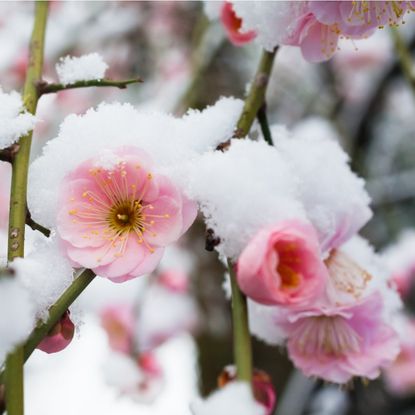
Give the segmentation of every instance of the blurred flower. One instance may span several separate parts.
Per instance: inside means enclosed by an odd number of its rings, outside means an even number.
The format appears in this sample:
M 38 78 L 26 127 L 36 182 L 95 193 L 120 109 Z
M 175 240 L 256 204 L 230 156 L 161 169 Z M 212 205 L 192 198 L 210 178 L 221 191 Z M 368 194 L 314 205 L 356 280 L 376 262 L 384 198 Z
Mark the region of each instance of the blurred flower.
M 133 308 L 128 304 L 119 304 L 117 305 L 110 305 L 104 308 L 101 313 L 101 323 L 108 336 L 110 347 L 116 351 L 127 354 L 132 352 L 133 346 L 133 339 L 134 319 Z
M 389 365 L 397 356 L 400 349 L 398 336 L 394 330 L 383 321 L 382 316 L 383 300 L 378 292 L 366 298 L 349 306 L 323 305 L 319 307 L 311 307 L 305 310 L 291 310 L 281 324 L 289 334 L 287 346 L 289 355 L 296 367 L 302 370 L 306 376 L 316 376 L 328 381 L 336 383 L 347 383 L 352 377 L 357 376 L 373 379 L 379 376 L 380 368 Z
M 415 393 L 415 320 L 407 320 L 407 322 L 401 343 L 401 350 L 396 360 L 389 366 L 385 369 L 385 377 L 386 385 L 391 392 L 398 395 L 406 395 Z
M 238 18 L 233 9 L 232 4 L 225 0 L 222 5 L 220 18 L 223 25 L 230 41 L 237 46 L 241 46 L 247 43 L 249 43 L 255 38 L 256 34 L 254 31 L 248 31 L 246 32 L 241 30 L 242 20 Z
M 254 368 L 253 377 L 253 391 L 255 398 L 259 403 L 263 405 L 266 410 L 266 415 L 272 415 L 275 408 L 276 400 L 276 393 L 270 377 L 266 372 Z M 220 375 L 218 379 L 218 386 L 222 388 L 223 387 L 236 379 L 236 370 L 235 366 L 227 366 Z
M 165 176 L 151 172 L 154 167 L 153 163 L 145 152 L 135 147 L 121 147 L 114 151 L 104 152 L 102 156 L 87 160 L 66 176 L 61 192 L 61 207 L 57 217 L 58 233 L 62 241 L 63 249 L 76 266 L 82 266 L 93 269 L 97 274 L 110 279 L 115 282 L 121 282 L 153 271 L 161 259 L 165 247 L 178 239 L 189 227 L 196 217 L 196 205 L 185 198 L 171 181 Z
M 240 287 L 247 296 L 260 303 L 269 305 L 283 304 L 287 305 L 303 303 L 321 293 L 328 278 L 326 269 L 320 257 L 320 250 L 316 233 L 310 224 L 292 220 L 281 222 L 275 226 L 263 229 L 257 233 L 241 254 L 237 264 L 237 276 Z
M 158 281 L 161 285 L 174 292 L 183 293 L 188 291 L 188 276 L 183 272 L 176 270 L 167 270 L 163 272 L 158 276 Z
M 58 352 L 63 350 L 69 345 L 72 340 L 74 335 L 75 327 L 69 316 L 71 315 L 68 310 L 63 314 L 60 320 L 48 334 L 41 342 L 37 347 L 38 349 L 50 354 Z
M 139 304 L 136 321 L 135 332 L 136 341 L 139 351 L 145 351 L 152 350 L 164 343 L 173 337 L 186 332 L 192 331 L 198 326 L 198 310 L 195 302 L 182 282 L 177 285 L 177 281 L 172 284 L 172 279 L 166 285 L 166 275 L 172 275 L 169 270 L 162 273 L 155 283 L 148 288 L 143 299 Z M 166 312 L 160 312 L 160 310 L 166 310 Z

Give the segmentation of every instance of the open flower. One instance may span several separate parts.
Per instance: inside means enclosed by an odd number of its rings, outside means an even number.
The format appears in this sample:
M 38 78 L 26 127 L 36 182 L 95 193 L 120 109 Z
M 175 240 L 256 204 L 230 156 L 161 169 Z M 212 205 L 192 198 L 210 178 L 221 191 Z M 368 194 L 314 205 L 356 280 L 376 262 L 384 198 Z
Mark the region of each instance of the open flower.
M 153 271 L 161 259 L 165 246 L 175 241 L 187 230 L 194 220 L 197 212 L 195 203 L 189 201 L 167 177 L 154 171 L 155 167 L 148 154 L 138 148 L 125 146 L 85 161 L 65 177 L 60 196 L 60 208 L 57 220 L 57 229 L 64 250 L 75 266 L 81 266 L 93 269 L 98 274 L 118 283 Z
M 237 263 L 237 277 L 239 285 L 244 293 L 258 303 L 271 305 L 284 304 L 296 304 L 305 302 L 321 293 L 327 280 L 327 271 L 320 257 L 320 251 L 317 236 L 312 226 L 304 222 L 292 220 L 282 222 L 274 226 L 260 230 L 242 252 Z
M 373 379 L 379 375 L 380 369 L 394 361 L 400 350 L 399 339 L 395 331 L 382 320 L 383 299 L 378 292 L 350 306 L 337 307 L 333 305 L 311 308 L 302 311 L 298 310 L 292 310 L 281 324 L 289 334 L 289 339 L 287 344 L 289 355 L 296 367 L 302 370 L 306 376 L 315 376 L 336 383 L 347 383 L 352 377 L 357 376 Z
M 242 21 L 234 12 L 232 4 L 226 1 L 224 1 L 222 6 L 220 15 L 221 21 L 225 29 L 229 39 L 233 44 L 237 46 L 241 46 L 252 41 L 256 36 L 255 31 L 246 31 L 248 32 L 241 31 Z
M 68 309 L 51 331 L 41 342 L 37 347 L 39 349 L 49 354 L 58 352 L 63 350 L 69 345 L 72 340 L 74 335 L 75 327 L 69 316 L 70 314 Z

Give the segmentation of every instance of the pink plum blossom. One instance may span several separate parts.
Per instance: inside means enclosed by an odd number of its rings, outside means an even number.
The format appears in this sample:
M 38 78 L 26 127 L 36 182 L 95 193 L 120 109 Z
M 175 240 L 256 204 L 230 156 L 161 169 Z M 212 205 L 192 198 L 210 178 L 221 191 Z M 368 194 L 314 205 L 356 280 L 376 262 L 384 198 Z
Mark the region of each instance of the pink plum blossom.
M 54 353 L 61 351 L 67 347 L 73 339 L 75 327 L 69 316 L 70 315 L 69 311 L 66 311 L 60 320 L 55 326 L 52 330 L 41 342 L 37 347 L 40 350 L 49 354 Z
M 8 225 L 9 204 L 10 194 L 11 167 L 9 163 L 4 162 L 0 162 L 0 229 L 6 229 Z
M 103 327 L 107 332 L 110 346 L 113 350 L 126 354 L 131 353 L 133 346 L 133 333 L 135 321 L 132 305 L 126 304 L 119 304 L 117 305 L 108 305 L 101 313 L 101 323 Z
M 57 220 L 57 229 L 63 249 L 75 266 L 91 268 L 94 272 L 115 282 L 122 282 L 152 272 L 158 264 L 164 251 L 164 247 L 174 242 L 187 230 L 194 220 L 197 212 L 196 204 L 188 200 L 172 182 L 168 177 L 155 172 L 155 166 L 147 153 L 138 148 L 125 146 L 83 162 L 64 178 L 60 195 L 60 207 Z
M 379 375 L 381 369 L 394 361 L 400 350 L 399 339 L 395 331 L 382 320 L 383 299 L 379 293 L 375 293 L 362 300 L 346 306 L 329 305 L 309 308 L 305 310 L 291 310 L 286 317 L 280 324 L 285 329 L 289 336 L 287 344 L 289 355 L 295 366 L 303 371 L 306 376 L 315 376 L 334 383 L 346 383 L 355 376 L 373 379 Z
M 261 230 L 257 233 L 241 253 L 237 263 L 237 278 L 242 291 L 249 297 L 260 304 L 274 305 L 283 304 L 287 305 L 303 303 L 319 295 L 323 290 L 328 277 L 327 271 L 320 257 L 320 250 L 316 233 L 311 225 L 295 220 L 289 220 Z
M 221 21 L 229 39 L 233 44 L 237 46 L 241 46 L 252 41 L 256 37 L 256 33 L 253 31 L 246 31 L 248 32 L 241 31 L 242 19 L 238 18 L 233 9 L 232 4 L 227 1 L 224 1 L 222 6 L 220 16 Z
M 400 353 L 395 361 L 385 371 L 385 375 L 386 385 L 391 392 L 397 395 L 406 395 L 415 393 L 415 320 L 409 320 L 407 325 L 405 328 L 405 336 L 402 340 Z
M 256 29 L 259 41 L 269 50 L 278 45 L 288 45 L 300 47 L 304 58 L 311 62 L 318 62 L 330 59 L 337 50 L 339 38 L 363 39 L 371 35 L 378 28 L 382 28 L 387 25 L 395 26 L 402 22 L 405 13 L 415 10 L 414 2 L 408 1 L 280 1 L 270 5 L 242 4 L 246 2 L 234 2 L 237 15 L 242 21 L 242 29 L 247 30 Z M 252 10 L 253 6 L 257 9 L 253 16 Z M 274 23 L 271 19 L 277 19 Z

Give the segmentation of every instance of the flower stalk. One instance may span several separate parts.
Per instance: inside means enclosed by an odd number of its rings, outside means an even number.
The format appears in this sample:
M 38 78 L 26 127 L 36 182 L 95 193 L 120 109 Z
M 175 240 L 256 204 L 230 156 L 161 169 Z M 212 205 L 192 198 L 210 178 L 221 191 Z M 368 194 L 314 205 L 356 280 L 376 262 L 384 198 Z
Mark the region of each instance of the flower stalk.
M 33 130 L 26 135 L 20 138 L 17 151 L 13 160 L 12 173 L 8 243 L 8 261 L 12 262 L 15 258 L 24 256 L 24 245 L 26 214 L 27 181 L 30 151 Z M 26 109 L 30 113 L 35 114 L 39 97 L 36 86 L 37 82 L 41 80 L 43 64 L 45 35 L 48 10 L 48 1 L 38 1 L 35 5 L 35 19 L 29 49 L 29 64 L 24 87 L 23 102 Z M 22 345 L 17 348 L 7 356 L 5 367 L 5 380 L 6 408 L 9 415 L 23 415 L 24 411 L 23 386 L 23 369 L 24 353 Z

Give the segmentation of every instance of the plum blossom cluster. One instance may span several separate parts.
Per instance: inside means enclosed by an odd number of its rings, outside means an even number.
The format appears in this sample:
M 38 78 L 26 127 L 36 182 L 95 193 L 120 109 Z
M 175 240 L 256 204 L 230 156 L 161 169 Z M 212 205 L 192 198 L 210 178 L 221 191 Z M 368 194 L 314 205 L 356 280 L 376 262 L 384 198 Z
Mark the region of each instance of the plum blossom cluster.
M 391 363 L 399 352 L 399 338 L 393 327 L 396 315 L 401 303 L 397 294 L 391 287 L 378 259 L 366 242 L 357 236 L 358 231 L 370 218 L 369 198 L 364 189 L 364 182 L 354 175 L 350 169 L 347 156 L 336 142 L 324 136 L 325 131 L 310 130 L 315 135 L 305 136 L 303 132 L 291 135 L 284 129 L 274 128 L 275 148 L 260 142 L 234 140 L 226 153 L 207 153 L 189 171 L 189 196 L 199 201 L 207 223 L 221 241 L 217 248 L 220 254 L 234 260 L 238 284 L 250 300 L 252 333 L 272 344 L 286 344 L 289 355 L 294 364 L 306 374 L 336 383 L 346 383 L 355 376 L 372 379 L 380 375 L 380 369 Z
M 115 382 L 114 379 L 109 379 L 110 383 L 119 389 L 121 393 L 125 394 L 138 401 L 150 403 L 159 395 L 163 387 L 164 381 L 163 366 L 159 363 L 157 355 L 159 347 L 175 336 L 195 330 L 197 323 L 197 308 L 189 294 L 189 278 L 185 273 L 177 269 L 170 269 L 162 272 L 156 276 L 136 303 L 111 304 L 101 310 L 101 324 L 107 333 L 110 346 L 114 353 L 111 359 L 115 365 L 128 368 L 127 372 L 132 376 L 126 376 L 122 382 Z M 169 310 L 165 313 L 160 313 L 160 310 Z
M 288 45 L 300 47 L 304 58 L 312 63 L 330 59 L 337 49 L 340 38 L 357 39 L 367 38 L 378 28 L 398 25 L 404 21 L 405 14 L 415 10 L 414 2 L 406 1 L 311 1 L 271 1 L 267 2 L 249 1 L 240 1 L 224 2 L 221 17 L 222 22 L 231 41 L 236 44 L 241 44 L 249 42 L 256 37 L 258 41 L 264 48 L 271 50 L 280 45 Z

